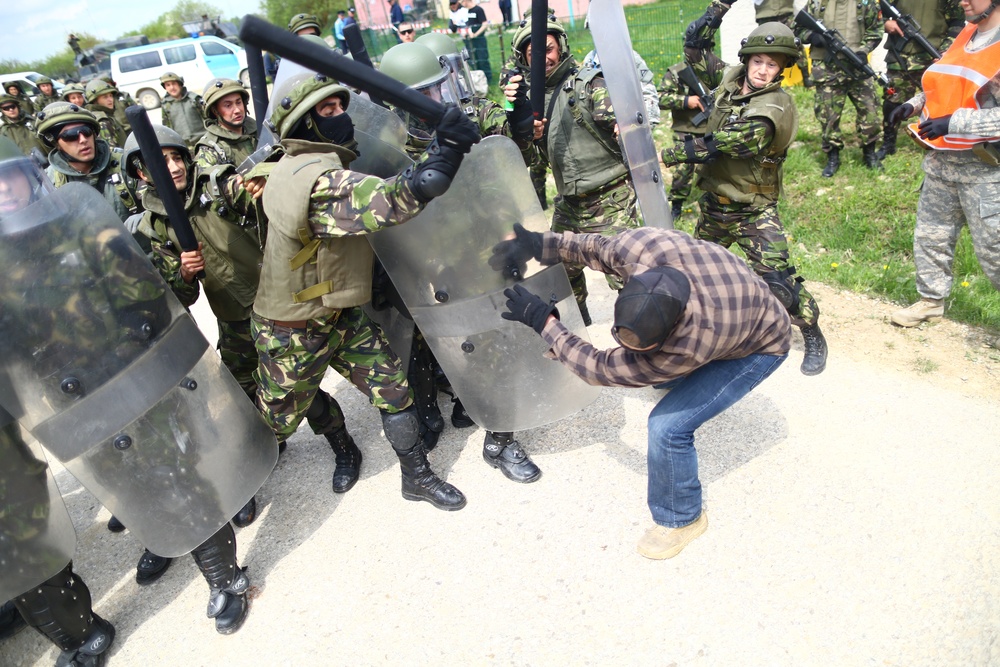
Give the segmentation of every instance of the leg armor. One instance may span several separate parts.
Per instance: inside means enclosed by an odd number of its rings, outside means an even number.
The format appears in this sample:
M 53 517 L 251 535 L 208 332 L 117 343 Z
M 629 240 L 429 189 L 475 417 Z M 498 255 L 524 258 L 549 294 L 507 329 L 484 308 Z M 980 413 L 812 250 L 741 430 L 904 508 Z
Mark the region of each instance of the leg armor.
M 236 545 L 235 536 L 232 526 L 227 523 L 214 535 L 192 552 L 195 561 L 210 587 L 210 597 L 207 610 L 207 617 L 216 619 L 216 630 L 223 634 L 231 634 L 240 628 L 248 612 L 246 593 L 249 587 L 249 580 L 243 569 L 239 567 L 236 558 Z
M 421 439 L 426 450 L 431 451 L 436 445 L 440 434 L 445 426 L 437 401 L 438 391 L 434 377 L 435 359 L 423 336 L 415 335 L 413 342 L 407 380 L 414 393 L 414 400 L 421 426 Z
M 397 413 L 382 412 L 383 427 L 386 436 L 400 460 L 402 479 L 402 495 L 405 499 L 415 501 L 426 500 L 439 509 L 450 511 L 459 510 L 466 505 L 466 498 L 457 488 L 440 479 L 430 467 L 425 450 L 419 439 L 419 421 L 416 409 L 412 406 Z
M 790 266 L 781 271 L 773 271 L 761 275 L 772 292 L 790 313 L 797 314 L 799 309 L 799 294 L 802 289 L 803 278 L 795 274 L 795 267 Z

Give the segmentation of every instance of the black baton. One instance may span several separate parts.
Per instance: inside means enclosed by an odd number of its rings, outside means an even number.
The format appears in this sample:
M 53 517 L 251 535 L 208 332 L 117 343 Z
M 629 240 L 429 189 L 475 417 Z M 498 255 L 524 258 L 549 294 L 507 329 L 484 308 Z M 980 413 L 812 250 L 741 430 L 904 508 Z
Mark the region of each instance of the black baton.
M 259 123 L 263 121 L 269 104 L 262 50 L 253 44 L 245 44 L 244 48 L 246 52 L 254 114 Z
M 541 121 L 544 114 L 546 67 L 548 4 L 547 0 L 532 0 L 530 44 L 532 53 L 530 64 L 531 79 L 529 92 L 534 120 Z

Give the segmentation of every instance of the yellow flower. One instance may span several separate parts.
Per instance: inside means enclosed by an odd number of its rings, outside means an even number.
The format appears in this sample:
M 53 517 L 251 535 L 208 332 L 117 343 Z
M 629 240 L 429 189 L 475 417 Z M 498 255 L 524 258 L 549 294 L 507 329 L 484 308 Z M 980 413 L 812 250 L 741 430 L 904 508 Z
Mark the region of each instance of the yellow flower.
M 883 270 L 886 270 L 890 267 L 888 266 L 890 265 L 886 264 L 884 265 L 883 266 Z
M 970 283 L 967 281 L 963 281 L 961 284 L 962 287 L 969 287 Z
M 835 269 L 839 267 L 839 263 L 835 262 L 832 262 L 831 265 L 832 268 Z

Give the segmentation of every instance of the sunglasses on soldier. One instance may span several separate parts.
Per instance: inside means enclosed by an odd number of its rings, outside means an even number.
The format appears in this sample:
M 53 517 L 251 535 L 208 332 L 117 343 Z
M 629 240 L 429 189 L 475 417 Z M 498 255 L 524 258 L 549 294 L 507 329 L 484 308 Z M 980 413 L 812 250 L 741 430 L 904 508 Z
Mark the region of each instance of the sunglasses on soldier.
M 17 106 L 16 104 L 9 104 L 1 106 L 0 105 L 0 110 L 5 111 L 11 111 L 18 107 Z
M 87 138 L 94 136 L 95 132 L 90 126 L 85 125 L 66 130 L 62 132 L 58 135 L 58 139 L 69 142 L 77 142 L 80 136 Z

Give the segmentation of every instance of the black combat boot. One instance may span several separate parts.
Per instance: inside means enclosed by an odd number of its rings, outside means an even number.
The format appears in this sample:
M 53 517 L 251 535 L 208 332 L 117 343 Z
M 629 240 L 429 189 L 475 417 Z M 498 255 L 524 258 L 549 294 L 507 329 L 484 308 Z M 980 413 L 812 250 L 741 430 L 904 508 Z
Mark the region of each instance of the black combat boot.
M 111 533 L 116 533 L 124 531 L 126 527 L 124 525 L 116 516 L 112 515 L 107 524 L 107 528 Z
M 875 149 L 875 142 L 872 142 L 863 146 L 862 151 L 864 164 L 868 169 L 875 170 L 882 170 L 883 167 Z
M 465 409 L 460 399 L 456 397 L 453 400 L 453 407 L 451 417 L 451 422 L 454 427 L 459 429 L 472 427 L 476 425 Z
M 419 422 L 416 410 L 412 407 L 397 413 L 382 412 L 383 427 L 386 436 L 400 460 L 402 479 L 402 495 L 405 499 L 415 501 L 426 500 L 439 509 L 453 511 L 463 508 L 467 502 L 463 494 L 455 487 L 440 479 L 430 467 L 426 453 L 419 441 Z
M 257 516 L 257 506 L 255 497 L 252 497 L 239 511 L 232 519 L 233 525 L 242 528 L 251 525 L 255 520 Z
M 485 436 L 483 454 L 484 459 L 491 467 L 500 469 L 504 476 L 515 482 L 522 483 L 531 483 L 540 478 L 542 472 L 531 460 L 521 447 L 518 441 L 513 438 L 513 432 L 487 432 Z
M 346 493 L 355 485 L 359 478 L 362 453 L 344 426 L 332 433 L 325 434 L 335 455 L 335 468 L 332 479 L 333 492 L 339 494 Z
M 210 595 L 207 611 L 207 617 L 215 619 L 216 629 L 220 634 L 232 634 L 240 628 L 248 615 L 249 607 L 246 595 L 249 588 L 249 580 L 244 570 L 237 564 L 235 535 L 231 526 L 228 522 L 214 535 L 192 552 L 195 561 L 210 587 Z
M 136 574 L 135 578 L 138 585 L 148 585 L 159 579 L 165 572 L 171 563 L 173 559 L 160 556 L 153 553 L 145 548 L 143 554 L 141 555 L 136 567 Z
M 15 635 L 26 627 L 26 623 L 12 601 L 6 601 L 0 608 L 0 640 Z
M 113 625 L 93 612 L 90 591 L 80 577 L 73 573 L 71 563 L 53 577 L 14 598 L 13 602 L 25 622 L 52 641 L 62 651 L 55 665 L 81 665 L 87 667 L 98 667 L 104 664 L 104 656 L 114 639 L 115 631 Z
M 839 149 L 835 148 L 831 148 L 828 152 L 828 158 L 827 163 L 822 172 L 822 176 L 826 178 L 831 178 L 838 172 L 840 165 Z
M 825 369 L 828 353 L 828 346 L 818 323 L 811 326 L 800 327 L 804 343 L 804 355 L 800 370 L 804 375 L 811 376 L 818 375 Z
M 674 221 L 680 218 L 682 214 L 683 200 L 676 199 L 671 201 L 671 216 Z
M 883 133 L 883 143 L 876 153 L 876 157 L 880 160 L 884 160 L 888 156 L 897 153 L 897 128 L 890 126 L 884 126 Z

